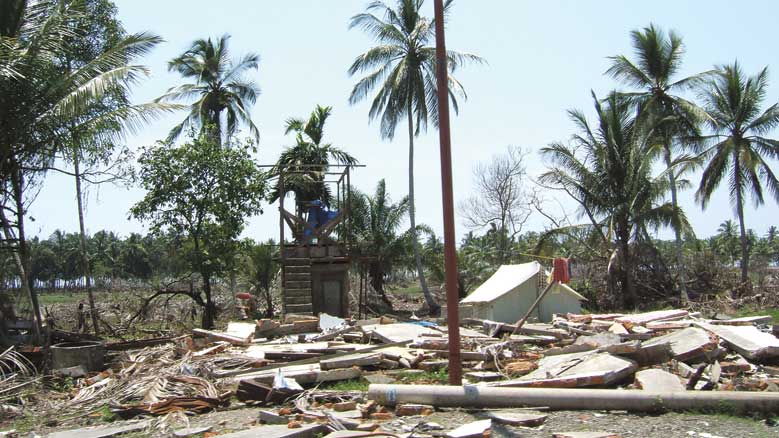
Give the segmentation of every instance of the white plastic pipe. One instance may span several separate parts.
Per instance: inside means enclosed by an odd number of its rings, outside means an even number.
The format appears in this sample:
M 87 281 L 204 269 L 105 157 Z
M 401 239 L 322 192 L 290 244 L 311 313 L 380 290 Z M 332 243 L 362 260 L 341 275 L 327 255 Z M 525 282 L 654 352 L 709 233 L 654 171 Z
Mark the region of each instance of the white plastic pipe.
M 470 385 L 458 386 L 371 384 L 368 391 L 368 398 L 382 405 L 392 406 L 403 403 L 427 404 L 437 407 L 490 408 L 527 407 L 547 407 L 554 410 L 622 410 L 648 412 L 702 410 L 779 413 L 779 393 L 720 391 L 684 391 L 663 393 L 641 390 L 534 388 L 505 388 Z

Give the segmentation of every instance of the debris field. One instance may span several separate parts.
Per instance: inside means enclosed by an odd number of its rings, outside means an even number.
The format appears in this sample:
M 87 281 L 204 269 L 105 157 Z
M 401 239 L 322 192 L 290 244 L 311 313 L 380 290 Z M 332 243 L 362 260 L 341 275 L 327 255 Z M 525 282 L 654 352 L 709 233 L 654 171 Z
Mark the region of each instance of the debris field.
M 779 340 L 773 334 L 771 317 L 707 319 L 685 310 L 667 310 L 636 314 L 558 314 L 551 323 L 517 325 L 469 318 L 460 323 L 463 368 L 467 382 L 461 387 L 444 387 L 449 359 L 447 329 L 443 322 L 416 320 L 401 322 L 387 316 L 366 320 L 349 320 L 322 314 L 318 317 L 289 315 L 282 321 L 230 322 L 224 332 L 196 329 L 189 335 L 164 340 L 106 344 L 106 370 L 93 373 L 81 366 L 53 370 L 54 375 L 67 376 L 74 386 L 62 396 L 47 398 L 40 406 L 26 405 L 27 390 L 41 379 L 20 353 L 10 349 L 2 354 L 15 359 L 19 366 L 3 369 L 0 378 L 0 412 L 8 416 L 20 415 L 26 409 L 58 413 L 57 431 L 78 423 L 74 420 L 106 408 L 123 422 L 98 427 L 92 436 L 110 436 L 131 431 L 171 428 L 179 437 L 208 432 L 182 426 L 181 418 L 239 406 L 262 406 L 253 428 L 218 435 L 231 438 L 257 436 L 350 438 L 364 435 L 482 437 L 496 428 L 541 428 L 554 410 L 622 410 L 647 412 L 701 410 L 724 404 L 739 411 L 779 413 Z M 488 418 L 458 426 L 419 421 L 412 431 L 398 425 L 396 418 L 425 417 L 445 408 L 488 408 Z M 550 430 L 554 437 L 617 436 L 606 431 L 584 435 Z M 82 428 L 48 434 L 52 437 L 85 436 Z M 353 382 L 357 386 L 371 384 L 367 392 L 334 383 L 343 381 Z M 112 433 L 101 435 L 100 427 Z

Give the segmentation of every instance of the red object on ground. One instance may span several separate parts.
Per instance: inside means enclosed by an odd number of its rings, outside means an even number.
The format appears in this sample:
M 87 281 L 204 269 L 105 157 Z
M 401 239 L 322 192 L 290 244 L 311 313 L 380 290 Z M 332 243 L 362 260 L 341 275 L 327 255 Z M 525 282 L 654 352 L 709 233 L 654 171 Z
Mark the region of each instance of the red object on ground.
M 568 260 L 564 258 L 555 258 L 553 261 L 553 265 L 552 282 L 560 282 L 565 284 L 569 283 L 570 279 L 569 267 Z
M 240 299 L 247 300 L 251 299 L 251 295 L 248 293 L 246 292 L 236 293 L 236 298 Z

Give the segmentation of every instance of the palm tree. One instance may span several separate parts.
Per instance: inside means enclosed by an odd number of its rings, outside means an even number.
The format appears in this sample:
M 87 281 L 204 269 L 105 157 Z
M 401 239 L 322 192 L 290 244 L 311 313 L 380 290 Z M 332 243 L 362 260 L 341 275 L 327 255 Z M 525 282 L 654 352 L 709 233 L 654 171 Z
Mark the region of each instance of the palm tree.
M 437 126 L 438 114 L 436 97 L 435 56 L 435 47 L 430 45 L 434 38 L 434 21 L 423 16 L 420 11 L 425 0 L 397 0 L 394 9 L 382 1 L 373 1 L 367 5 L 366 12 L 351 17 L 350 28 L 361 28 L 372 36 L 379 44 L 358 56 L 348 70 L 350 75 L 369 73 L 357 82 L 349 98 L 350 104 L 355 104 L 365 99 L 373 89 L 379 88 L 369 110 L 369 119 L 381 118 L 380 131 L 383 138 L 392 140 L 397 126 L 404 116 L 407 120 L 409 141 L 409 229 L 413 236 L 413 246 L 418 276 L 428 306 L 434 315 L 440 308 L 426 285 L 416 229 L 414 181 L 414 137 L 427 127 L 428 120 Z M 468 62 L 483 62 L 482 58 L 472 54 L 447 51 L 448 66 L 452 74 L 461 65 Z M 458 113 L 457 97 L 468 98 L 461 84 L 450 74 L 448 83 L 453 110 Z M 453 0 L 446 0 L 445 11 L 449 11 Z
M 684 172 L 691 170 L 691 159 L 686 155 L 674 156 L 675 150 L 683 150 L 690 145 L 690 141 L 699 137 L 699 123 L 705 116 L 705 112 L 695 104 L 681 97 L 677 93 L 702 83 L 711 72 L 706 72 L 683 78 L 674 77 L 681 67 L 681 59 L 684 49 L 681 37 L 672 31 L 667 34 L 660 29 L 651 24 L 642 30 L 635 30 L 630 33 L 637 62 L 632 61 L 623 55 L 610 57 L 611 65 L 606 73 L 640 91 L 622 94 L 636 104 L 640 123 L 654 124 L 654 131 L 663 147 L 663 158 L 667 171 L 673 208 L 678 211 L 677 182 Z M 682 302 L 688 302 L 682 247 L 682 228 L 678 217 L 671 223 L 675 234 L 676 261 L 679 277 L 679 286 Z
M 259 55 L 254 53 L 247 54 L 234 62 L 229 59 L 228 43 L 230 36 L 226 34 L 215 41 L 200 39 L 194 41 L 189 49 L 168 63 L 168 71 L 174 71 L 195 82 L 171 88 L 164 95 L 157 99 L 158 102 L 179 101 L 187 101 L 193 98 L 198 98 L 191 106 L 188 116 L 171 130 L 168 140 L 173 141 L 189 128 L 212 129 L 220 144 L 224 133 L 228 139 L 236 132 L 239 122 L 245 125 L 254 139 L 259 140 L 260 134 L 249 113 L 250 108 L 255 102 L 260 93 L 259 87 L 252 80 L 247 80 L 244 76 L 248 71 L 258 69 Z M 225 122 L 221 119 L 225 112 Z
M 649 230 L 669 225 L 677 216 L 684 227 L 689 227 L 683 212 L 666 202 L 661 204 L 663 195 L 668 188 L 668 178 L 663 174 L 652 177 L 652 166 L 659 146 L 649 140 L 651 133 L 644 132 L 634 118 L 630 103 L 613 91 L 602 104 L 593 93 L 597 116 L 596 125 L 591 125 L 580 111 L 570 110 L 569 115 L 582 133 L 573 136 L 573 145 L 554 143 L 542 149 L 542 153 L 552 161 L 553 166 L 540 176 L 540 182 L 565 192 L 579 203 L 582 215 L 589 219 L 589 224 L 577 226 L 589 230 L 598 236 L 602 246 L 609 249 L 609 287 L 614 293 L 618 282 L 622 291 L 623 306 L 633 308 L 639 303 L 635 285 L 635 258 L 631 249 L 637 243 L 648 239 Z M 565 230 L 557 229 L 546 236 Z
M 53 167 L 54 158 L 60 151 L 62 130 L 71 129 L 94 133 L 93 138 L 101 138 L 101 133 L 114 138 L 118 130 L 130 129 L 148 120 L 156 112 L 148 107 L 123 105 L 108 112 L 92 115 L 89 110 L 113 90 L 129 87 L 149 72 L 145 67 L 130 64 L 131 60 L 144 54 L 161 41 L 159 37 L 145 33 L 130 35 L 84 64 L 63 73 L 60 67 L 69 47 L 69 41 L 79 34 L 72 24 L 84 16 L 83 2 L 70 2 L 13 0 L 0 3 L 0 95 L 0 171 L 4 204 L 0 211 L 4 236 L 8 241 L 19 242 L 14 257 L 24 293 L 29 296 L 37 327 L 41 323 L 37 297 L 30 287 L 30 259 L 27 247 L 24 219 L 29 200 L 25 195 L 33 184 L 39 183 L 44 172 Z
M 409 240 L 413 235 L 409 232 L 397 234 L 409 210 L 409 204 L 407 196 L 397 202 L 393 202 L 386 189 L 386 182 L 382 179 L 378 183 L 372 196 L 354 190 L 352 196 L 352 219 L 354 236 L 363 254 L 368 256 L 368 273 L 372 287 L 388 305 L 392 306 L 384 289 L 385 279 L 402 260 L 407 252 Z
M 711 196 L 727 176 L 730 199 L 734 206 L 739 221 L 741 248 L 741 283 L 748 283 L 749 255 L 749 245 L 744 216 L 745 198 L 750 194 L 756 207 L 764 204 L 764 190 L 779 203 L 779 183 L 767 159 L 779 159 L 779 141 L 764 136 L 779 124 L 779 104 L 774 104 L 761 113 L 761 106 L 765 98 L 769 72 L 766 67 L 755 76 L 746 77 L 737 61 L 733 64 L 719 67 L 717 74 L 702 92 L 702 98 L 711 120 L 710 125 L 715 134 L 712 138 L 717 142 L 703 153 L 708 160 L 696 196 L 705 210 Z
M 271 171 L 272 175 L 277 176 L 284 170 L 284 195 L 292 191 L 295 195 L 297 202 L 321 200 L 327 205 L 331 204 L 331 194 L 323 183 L 329 165 L 333 162 L 344 165 L 352 165 L 357 164 L 357 159 L 345 151 L 329 143 L 323 143 L 325 123 L 332 113 L 332 107 L 325 107 L 317 105 L 310 115 L 308 119 L 290 118 L 285 123 L 285 134 L 296 133 L 296 144 L 284 150 Z M 274 203 L 280 196 L 278 185 L 270 194 L 269 201 Z

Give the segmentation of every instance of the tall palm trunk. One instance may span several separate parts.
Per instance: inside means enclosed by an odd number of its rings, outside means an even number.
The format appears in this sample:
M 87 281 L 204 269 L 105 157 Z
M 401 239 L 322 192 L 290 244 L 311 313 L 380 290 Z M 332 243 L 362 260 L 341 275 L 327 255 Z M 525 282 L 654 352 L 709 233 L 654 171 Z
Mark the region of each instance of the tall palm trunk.
M 415 217 L 414 177 L 414 129 L 412 105 L 410 98 L 407 104 L 409 147 L 409 212 L 410 230 L 412 237 L 412 242 L 415 261 L 420 284 L 424 295 L 425 300 L 432 315 L 437 315 L 441 307 L 436 302 L 429 290 L 425 278 L 421 258 L 417 233 Z
M 678 271 L 678 278 L 681 303 L 685 304 L 689 302 L 689 296 L 686 287 L 686 275 L 683 257 L 683 244 L 681 236 L 680 223 L 678 215 L 678 204 L 676 179 L 672 168 L 672 155 L 670 146 L 667 140 L 664 145 L 665 153 L 665 159 L 669 175 L 669 179 L 671 194 L 672 205 L 674 210 L 674 218 L 675 222 L 674 226 L 675 242 L 676 264 Z
M 742 181 L 741 181 L 739 149 L 737 145 L 734 149 L 734 171 L 736 191 L 736 201 L 737 213 L 739 221 L 740 231 L 740 239 L 742 256 L 741 263 L 741 281 L 744 286 L 748 281 L 749 251 L 744 218 L 743 205 L 743 200 L 741 188 Z
M 82 189 L 78 148 L 73 147 L 73 161 L 75 180 L 77 203 L 79 223 L 80 251 L 82 267 L 85 280 L 85 286 L 87 293 L 91 317 L 95 335 L 99 336 L 100 332 L 98 321 L 98 315 L 91 283 L 91 270 L 87 250 L 83 208 Z
M 629 309 L 635 309 L 638 301 L 633 276 L 633 261 L 630 253 L 629 232 L 627 223 L 621 223 L 618 231 L 619 247 L 621 254 L 620 266 L 621 268 L 621 278 L 624 306 Z
M 42 327 L 37 296 L 27 280 L 28 276 L 28 271 L 25 267 L 20 251 L 13 251 L 13 259 L 18 271 L 21 280 L 20 282 L 22 293 L 28 296 L 32 305 L 34 317 L 33 331 L 36 339 L 40 339 Z M 15 240 L 10 222 L 5 215 L 5 209 L 3 206 L 0 210 L 0 219 L 2 222 L 2 226 L 5 239 L 10 242 Z M 20 245 L 23 243 L 20 241 Z

